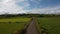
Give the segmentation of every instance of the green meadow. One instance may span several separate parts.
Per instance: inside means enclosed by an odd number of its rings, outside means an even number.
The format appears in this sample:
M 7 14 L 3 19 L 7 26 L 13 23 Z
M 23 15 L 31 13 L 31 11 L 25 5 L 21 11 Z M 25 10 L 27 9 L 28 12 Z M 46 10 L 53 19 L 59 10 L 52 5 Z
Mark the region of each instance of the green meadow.
M 38 22 L 39 26 L 43 27 L 44 28 L 48 31 L 48 34 L 60 34 L 60 17 L 40 17 L 39 19 L 38 17 Z
M 27 23 L 29 23 L 29 22 L 31 18 L 21 17 L 13 17 L 11 18 L 4 18 L 0 19 L 0 34 L 11 34 L 15 31 L 19 30 L 23 30 Z

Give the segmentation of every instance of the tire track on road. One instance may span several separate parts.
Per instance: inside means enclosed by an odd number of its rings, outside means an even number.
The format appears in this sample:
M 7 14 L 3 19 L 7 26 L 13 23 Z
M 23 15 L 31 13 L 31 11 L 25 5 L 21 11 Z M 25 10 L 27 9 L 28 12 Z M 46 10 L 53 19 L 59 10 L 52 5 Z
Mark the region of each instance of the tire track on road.
M 29 26 L 27 28 L 25 34 L 37 34 L 36 23 L 34 18 L 32 18 L 32 19 Z

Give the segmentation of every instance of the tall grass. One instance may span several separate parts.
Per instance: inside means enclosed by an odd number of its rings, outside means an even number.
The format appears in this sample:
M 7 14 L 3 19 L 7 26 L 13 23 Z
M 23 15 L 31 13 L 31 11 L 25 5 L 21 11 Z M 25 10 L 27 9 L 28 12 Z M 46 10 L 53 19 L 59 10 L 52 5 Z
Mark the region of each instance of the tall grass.
M 31 18 L 25 18 L 19 17 L 15 17 L 13 18 L 9 18 L 3 19 L 5 18 L 1 19 L 0 20 L 0 34 L 11 34 L 15 31 L 24 29 L 25 26 L 28 22 L 29 24 L 29 22 Z
M 60 34 L 60 17 L 41 17 L 43 18 L 38 18 L 38 19 L 39 26 L 43 26 L 42 27 L 47 29 L 49 34 Z

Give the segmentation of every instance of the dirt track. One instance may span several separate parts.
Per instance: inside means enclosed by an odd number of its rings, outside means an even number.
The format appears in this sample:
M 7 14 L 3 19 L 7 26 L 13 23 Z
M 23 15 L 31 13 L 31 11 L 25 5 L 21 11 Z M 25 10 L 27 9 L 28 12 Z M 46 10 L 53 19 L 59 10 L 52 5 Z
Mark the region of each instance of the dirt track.
M 32 18 L 32 19 L 29 26 L 27 28 L 25 34 L 37 34 L 36 23 L 34 18 Z

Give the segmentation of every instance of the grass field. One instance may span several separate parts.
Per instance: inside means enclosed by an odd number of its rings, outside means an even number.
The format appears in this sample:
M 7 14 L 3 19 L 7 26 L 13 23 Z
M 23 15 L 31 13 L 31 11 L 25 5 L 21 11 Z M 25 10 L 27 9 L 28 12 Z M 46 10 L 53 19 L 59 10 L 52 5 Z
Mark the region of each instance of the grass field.
M 38 18 L 38 20 L 39 26 L 43 26 L 42 27 L 47 29 L 48 30 L 48 34 L 60 34 L 60 17 L 40 17 L 42 18 Z
M 29 22 L 31 18 L 25 18 L 19 17 L 16 17 L 12 18 L 8 18 L 4 19 L 6 18 L 0 19 L 0 34 L 13 34 L 11 33 L 18 30 L 22 30 L 27 23 L 29 23 Z M 19 23 L 18 24 L 18 22 L 19 22 Z

